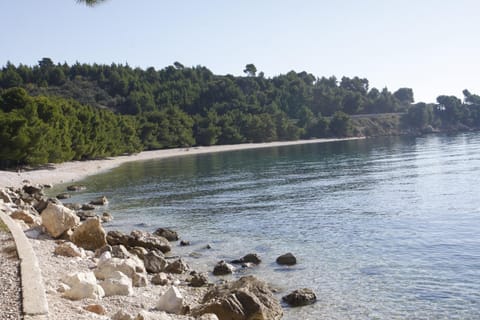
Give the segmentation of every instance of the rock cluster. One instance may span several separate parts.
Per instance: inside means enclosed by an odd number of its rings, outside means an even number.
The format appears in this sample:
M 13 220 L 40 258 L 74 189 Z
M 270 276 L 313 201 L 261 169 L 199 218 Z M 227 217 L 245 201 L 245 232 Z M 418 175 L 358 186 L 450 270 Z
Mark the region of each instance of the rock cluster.
M 243 277 L 235 281 L 224 281 L 220 285 L 209 284 L 208 274 L 194 271 L 180 258 L 168 256 L 172 248 L 171 241 L 179 240 L 178 234 L 171 229 L 160 228 L 151 233 L 139 230 L 132 230 L 129 234 L 118 231 L 105 232 L 101 222 L 112 220 L 111 214 L 105 213 L 100 217 L 95 213 L 96 207 L 109 204 L 105 196 L 85 204 L 63 204 L 56 198 L 49 198 L 44 195 L 43 186 L 26 185 L 19 189 L 0 189 L 0 201 L 11 208 L 10 214 L 27 228 L 40 228 L 58 243 L 52 253 L 58 256 L 69 257 L 76 259 L 88 259 L 92 270 L 64 275 L 58 290 L 65 299 L 76 300 L 90 299 L 82 309 L 100 315 L 107 315 L 111 310 L 91 301 L 101 302 L 103 297 L 118 296 L 134 296 L 139 287 L 158 286 L 166 287 L 163 293 L 158 296 L 154 310 L 140 311 L 136 317 L 122 310 L 116 310 L 109 315 L 112 320 L 155 319 L 170 319 L 169 314 L 185 314 L 200 319 L 280 319 L 283 313 L 280 303 L 266 284 L 252 276 Z M 316 301 L 315 293 L 308 289 L 299 289 L 281 299 L 290 306 L 302 306 Z M 220 276 L 233 274 L 236 269 L 230 264 L 222 260 L 213 267 L 213 275 Z M 258 254 L 251 253 L 231 262 L 249 266 L 259 265 L 262 261 Z M 297 263 L 296 257 L 289 253 L 277 258 L 277 264 L 290 266 Z M 203 298 L 187 299 L 183 293 L 189 286 L 191 290 L 204 290 Z M 73 185 L 67 189 L 74 192 L 84 190 L 84 186 Z M 185 241 L 180 245 L 190 244 Z

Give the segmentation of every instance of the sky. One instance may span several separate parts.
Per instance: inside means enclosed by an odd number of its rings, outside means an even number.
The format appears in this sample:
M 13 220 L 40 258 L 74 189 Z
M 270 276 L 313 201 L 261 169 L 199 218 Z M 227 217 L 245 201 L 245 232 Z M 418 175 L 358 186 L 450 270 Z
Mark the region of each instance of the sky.
M 478 39 L 480 32 L 480 1 L 472 0 L 279 0 L 111 0 L 92 8 L 79 4 L 74 0 L 0 0 L 0 67 L 8 63 L 34 65 L 43 57 L 49 57 L 55 62 L 108 64 L 115 63 L 128 64 L 133 67 L 161 69 L 177 61 L 186 66 L 204 66 L 217 74 L 242 75 L 246 64 L 252 63 L 268 77 L 295 71 L 306 71 L 317 77 L 342 76 L 368 78 L 371 88 L 395 90 L 402 87 L 412 88 L 417 102 L 434 102 L 438 95 L 445 94 L 463 98 L 463 88 L 480 95 L 480 43 Z

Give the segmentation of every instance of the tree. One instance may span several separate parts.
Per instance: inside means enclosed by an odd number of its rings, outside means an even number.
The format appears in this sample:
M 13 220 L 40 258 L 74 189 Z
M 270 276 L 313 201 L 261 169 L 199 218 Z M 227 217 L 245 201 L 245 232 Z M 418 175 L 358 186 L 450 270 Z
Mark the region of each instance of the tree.
M 334 114 L 330 122 L 330 130 L 334 136 L 341 137 L 350 136 L 352 133 L 352 129 L 351 120 L 349 116 L 343 112 L 338 111 Z
M 247 74 L 247 76 L 255 77 L 257 70 L 257 69 L 254 64 L 247 64 L 243 72 Z
M 414 97 L 413 90 L 410 88 L 399 88 L 398 90 L 393 93 L 394 97 L 400 101 L 401 103 L 405 105 L 410 104 L 414 102 Z

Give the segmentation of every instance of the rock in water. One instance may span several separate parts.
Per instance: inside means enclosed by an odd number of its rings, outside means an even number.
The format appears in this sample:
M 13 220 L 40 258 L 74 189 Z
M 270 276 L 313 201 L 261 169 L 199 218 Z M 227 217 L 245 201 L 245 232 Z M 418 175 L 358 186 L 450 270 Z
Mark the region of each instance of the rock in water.
M 268 287 L 266 283 L 257 279 L 253 276 L 245 276 L 236 281 L 217 286 L 206 293 L 203 299 L 203 304 L 192 311 L 192 315 L 199 317 L 204 314 L 213 313 L 220 319 L 238 320 L 251 319 L 265 319 L 274 320 L 281 319 L 283 315 L 283 311 L 280 304 Z
M 222 260 L 215 265 L 213 272 L 214 275 L 226 275 L 231 274 L 234 272 L 235 268 L 231 265 Z
M 240 264 L 245 263 L 252 263 L 256 265 L 260 264 L 261 262 L 261 260 L 257 253 L 250 253 L 239 259 L 232 261 L 232 263 Z
M 297 262 L 296 257 L 291 253 L 287 253 L 280 256 L 276 259 L 276 262 L 281 265 L 295 265 Z
M 154 233 L 155 235 L 160 236 L 165 238 L 169 241 L 175 241 L 179 240 L 179 238 L 177 232 L 170 229 L 164 228 L 158 228 Z
M 311 289 L 305 288 L 301 289 L 298 289 L 283 297 L 282 296 L 282 300 L 292 307 L 304 306 L 306 305 L 313 304 L 316 300 L 316 295 Z
M 170 313 L 179 314 L 182 312 L 183 306 L 183 297 L 180 292 L 179 289 L 172 285 L 160 298 L 156 306 L 156 310 L 165 311 Z
M 85 249 L 94 251 L 95 250 L 103 247 L 107 244 L 106 237 L 106 233 L 101 224 L 99 219 L 95 218 L 87 220 L 76 229 L 75 230 L 71 238 L 76 245 Z
M 145 248 L 151 250 L 159 250 L 164 253 L 169 252 L 171 249 L 170 243 L 163 237 L 151 234 L 151 233 L 138 230 L 132 231 L 128 240 L 128 246 L 131 247 L 136 247 L 136 246 Z
M 108 204 L 108 200 L 105 196 L 101 196 L 103 197 L 100 197 L 89 202 L 91 203 L 89 204 L 101 206 L 106 205 Z
M 69 185 L 71 186 L 67 186 L 67 190 L 70 191 L 82 191 L 86 190 L 86 186 L 80 185 Z
M 59 237 L 66 231 L 74 227 L 80 223 L 80 218 L 71 210 L 67 208 L 62 205 L 52 204 L 54 203 L 48 203 L 47 207 L 43 210 L 41 216 L 42 220 L 42 224 L 50 235 L 55 238 Z

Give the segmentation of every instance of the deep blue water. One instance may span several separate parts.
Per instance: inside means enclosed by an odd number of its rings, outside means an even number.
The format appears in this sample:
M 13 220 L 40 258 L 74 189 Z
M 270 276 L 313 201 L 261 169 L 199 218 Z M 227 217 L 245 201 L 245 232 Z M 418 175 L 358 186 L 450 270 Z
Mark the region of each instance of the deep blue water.
M 152 231 L 158 227 L 170 227 L 179 231 L 183 238 L 192 241 L 192 246 L 174 250 L 183 254 L 195 252 L 198 257 L 188 259 L 197 269 L 210 271 L 217 260 L 238 258 L 249 252 L 258 252 L 264 261 L 259 267 L 241 271 L 239 275 L 253 273 L 275 285 L 280 291 L 279 296 L 299 287 L 310 287 L 316 291 L 319 301 L 313 306 L 286 310 L 285 319 L 480 319 L 480 133 L 452 135 L 431 135 L 419 138 L 405 137 L 361 140 L 220 153 L 132 163 L 85 180 L 88 190 L 72 200 L 84 202 L 103 193 L 110 199 L 109 210 L 116 218 L 109 228 L 129 231 L 136 228 Z M 294 252 L 300 263 L 290 268 L 277 266 L 274 262 L 276 257 L 284 252 Z M 212 250 L 201 249 L 208 243 L 212 245 Z

